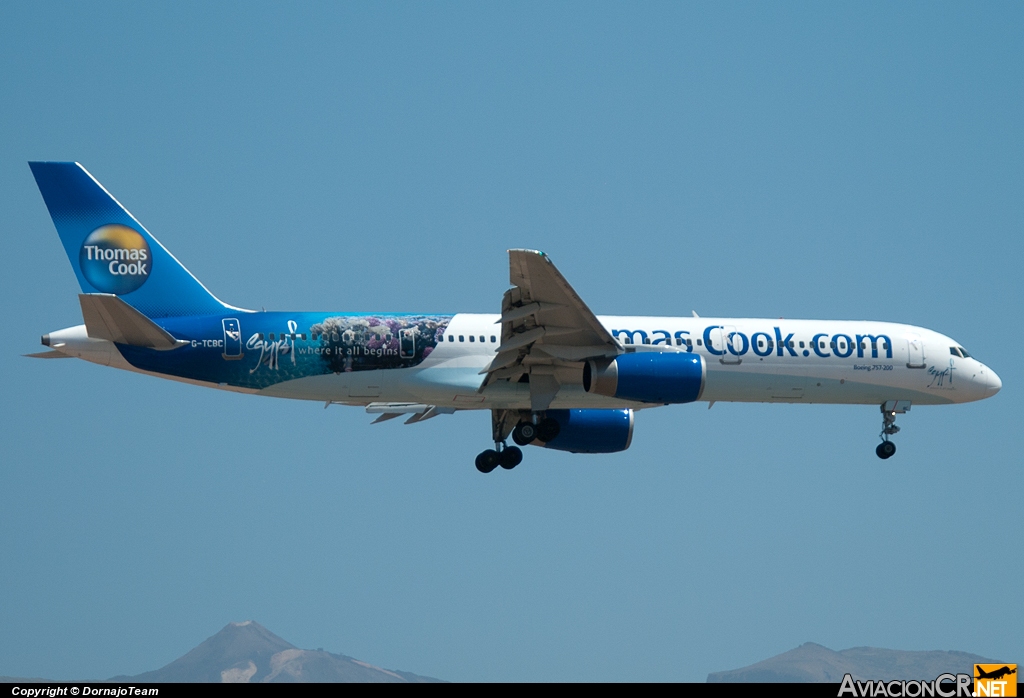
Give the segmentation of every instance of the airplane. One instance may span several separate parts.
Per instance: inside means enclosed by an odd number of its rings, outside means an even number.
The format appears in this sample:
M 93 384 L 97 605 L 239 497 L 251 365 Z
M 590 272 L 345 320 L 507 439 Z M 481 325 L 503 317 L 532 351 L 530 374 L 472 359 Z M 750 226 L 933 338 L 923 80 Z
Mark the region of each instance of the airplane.
M 974 678 L 981 679 L 995 679 L 997 680 L 1009 675 L 1016 673 L 1016 668 L 1011 669 L 1010 667 L 1005 665 L 998 669 L 988 672 L 981 669 L 979 665 L 975 665 L 977 676 Z
M 718 401 L 875 405 L 884 418 L 876 455 L 886 460 L 895 453 L 896 416 L 916 405 L 956 404 L 989 398 L 1001 390 L 1000 378 L 950 337 L 925 328 L 887 322 L 690 317 L 596 316 L 543 251 L 509 249 L 510 287 L 502 296 L 500 313 L 424 314 L 254 311 L 228 305 L 214 296 L 81 165 L 74 162 L 33 162 L 29 165 L 81 287 L 79 298 L 84 323 L 42 335 L 47 351 L 28 355 L 39 358 L 75 357 L 106 366 L 233 392 L 363 407 L 380 422 L 407 415 L 407 425 L 463 410 L 490 410 L 493 446 L 476 456 L 475 467 L 483 473 L 519 466 L 526 444 L 575 453 L 612 453 L 630 448 L 636 411 L 664 405 Z

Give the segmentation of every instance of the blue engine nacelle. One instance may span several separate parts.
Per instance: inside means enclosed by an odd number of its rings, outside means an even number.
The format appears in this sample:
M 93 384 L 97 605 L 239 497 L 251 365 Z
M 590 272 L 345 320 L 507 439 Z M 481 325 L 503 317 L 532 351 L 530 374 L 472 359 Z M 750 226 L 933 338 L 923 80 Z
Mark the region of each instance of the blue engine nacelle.
M 686 403 L 698 400 L 704 390 L 706 371 L 705 364 L 698 354 L 687 352 L 634 352 L 620 355 L 612 360 L 591 360 L 585 364 L 583 374 L 583 387 L 589 393 L 641 402 L 661 404 Z
M 547 410 L 546 417 L 556 420 L 560 427 L 558 434 L 555 438 L 545 443 L 538 441 L 533 442 L 552 449 L 577 453 L 612 453 L 626 450 L 630 446 L 633 430 L 633 409 L 564 409 L 562 410 Z

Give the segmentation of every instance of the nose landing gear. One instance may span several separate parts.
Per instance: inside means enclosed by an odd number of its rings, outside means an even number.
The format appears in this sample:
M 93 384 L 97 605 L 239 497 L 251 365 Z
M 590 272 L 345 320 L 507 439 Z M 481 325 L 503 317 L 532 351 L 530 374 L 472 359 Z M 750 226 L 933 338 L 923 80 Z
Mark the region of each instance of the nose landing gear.
M 883 460 L 892 457 L 896 451 L 896 445 L 888 438 L 898 433 L 900 429 L 895 423 L 897 414 L 903 414 L 909 411 L 911 407 L 911 401 L 901 400 L 897 401 L 887 401 L 880 406 L 883 419 L 883 425 L 880 437 L 882 441 L 876 448 L 876 455 Z
M 896 453 L 896 445 L 891 441 L 885 440 L 876 447 L 876 455 L 881 459 L 887 459 Z

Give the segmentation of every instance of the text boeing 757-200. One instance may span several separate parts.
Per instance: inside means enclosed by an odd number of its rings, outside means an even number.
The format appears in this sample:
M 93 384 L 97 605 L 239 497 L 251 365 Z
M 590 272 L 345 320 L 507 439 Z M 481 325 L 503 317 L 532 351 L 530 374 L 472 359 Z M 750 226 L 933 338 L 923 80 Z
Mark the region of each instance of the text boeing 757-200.
M 408 414 L 407 424 L 462 410 L 491 410 L 493 447 L 476 457 L 478 470 L 510 469 L 522 462 L 522 451 L 505 440 L 579 453 L 609 453 L 627 449 L 632 439 L 634 410 L 675 403 L 728 401 L 868 404 L 882 407 L 883 426 L 877 456 L 888 459 L 895 451 L 896 416 L 912 406 L 973 402 L 993 395 L 1002 388 L 998 376 L 949 337 L 920 327 L 882 322 L 681 317 L 596 317 L 544 253 L 527 250 L 509 250 L 511 288 L 504 293 L 499 314 L 359 314 L 319 312 L 256 312 L 229 306 L 215 297 L 78 163 L 32 162 L 30 166 L 80 284 L 84 324 L 47 334 L 42 340 L 51 350 L 31 356 L 50 358 L 72 356 L 105 365 L 231 391 L 362 406 L 381 421 Z

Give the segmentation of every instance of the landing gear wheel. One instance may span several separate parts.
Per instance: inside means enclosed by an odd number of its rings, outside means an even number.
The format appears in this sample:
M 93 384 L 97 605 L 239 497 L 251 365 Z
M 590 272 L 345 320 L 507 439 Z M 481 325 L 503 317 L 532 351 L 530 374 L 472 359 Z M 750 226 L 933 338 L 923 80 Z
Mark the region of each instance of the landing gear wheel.
M 477 469 L 483 473 L 491 473 L 498 465 L 502 455 L 492 449 L 488 449 L 479 454 L 476 458 L 475 463 Z
M 555 420 L 551 418 L 543 418 L 537 425 L 537 439 L 543 442 L 549 442 L 556 438 L 560 431 L 560 424 Z
M 537 427 L 533 423 L 527 422 L 520 422 L 515 428 L 512 433 L 512 438 L 514 442 L 520 446 L 524 446 L 528 445 L 537 438 Z
M 881 459 L 887 459 L 893 456 L 896 451 L 896 445 L 890 441 L 883 441 L 876 449 L 876 455 Z
M 516 447 L 507 447 L 499 455 L 500 459 L 499 462 L 502 468 L 510 471 L 523 461 L 523 454 L 520 448 Z

